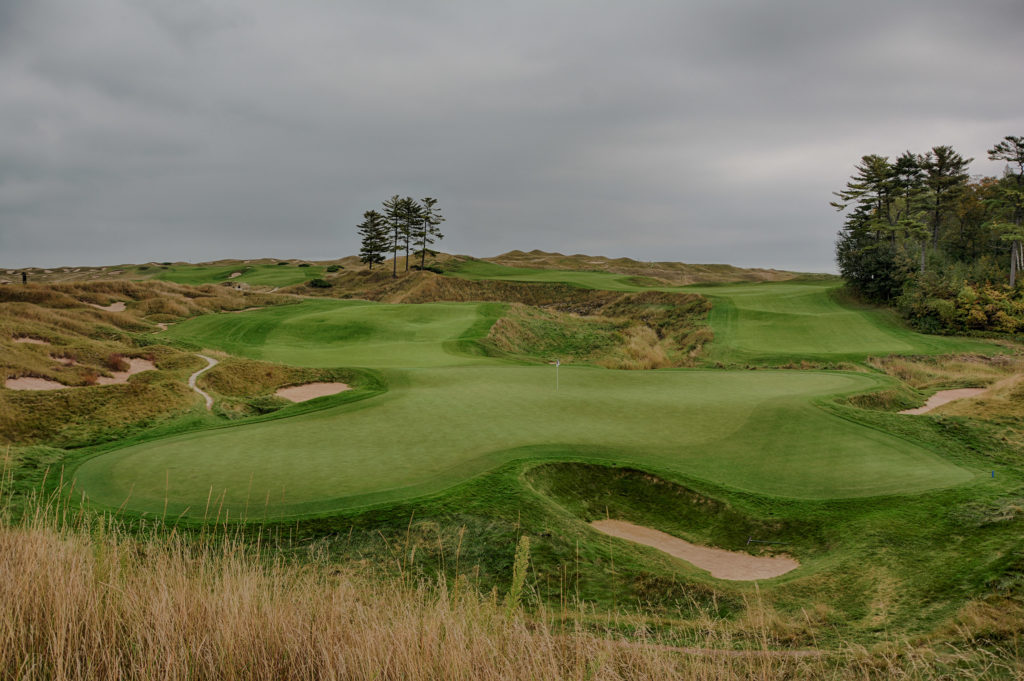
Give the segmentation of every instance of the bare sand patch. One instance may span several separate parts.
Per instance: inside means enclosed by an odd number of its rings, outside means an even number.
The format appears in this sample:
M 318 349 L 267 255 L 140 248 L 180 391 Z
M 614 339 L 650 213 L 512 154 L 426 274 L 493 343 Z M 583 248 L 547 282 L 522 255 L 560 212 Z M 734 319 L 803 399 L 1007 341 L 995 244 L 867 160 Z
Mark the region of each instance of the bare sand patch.
M 960 389 L 944 390 L 937 392 L 931 396 L 923 406 L 917 408 L 905 410 L 898 412 L 902 414 L 918 415 L 929 412 L 943 405 L 956 400 L 977 396 L 987 391 L 987 388 L 964 388 Z
M 120 312 L 125 311 L 126 307 L 126 303 L 122 301 L 118 301 L 106 306 L 104 306 L 92 303 L 89 303 L 89 305 L 102 310 L 113 312 Z
M 688 562 L 708 572 L 714 577 L 727 580 L 746 581 L 772 578 L 786 573 L 799 567 L 799 563 L 790 557 L 782 556 L 763 557 L 693 544 L 663 532 L 623 521 L 609 519 L 592 522 L 591 526 L 603 533 L 652 547 Z
M 52 359 L 65 366 L 75 366 L 79 363 L 73 358 L 60 356 L 51 355 L 51 359 Z
M 104 376 L 97 377 L 96 385 L 110 385 L 126 383 L 130 376 L 146 371 L 152 370 L 156 370 L 155 364 L 149 360 L 138 358 L 131 358 L 127 360 L 130 366 L 128 370 L 112 372 L 112 376 L 108 377 Z
M 154 333 L 159 333 L 168 329 L 168 323 L 159 322 L 154 324 L 157 328 L 158 326 L 158 330 L 153 332 Z
M 24 343 L 40 345 L 50 345 L 49 342 L 41 339 L 29 337 L 21 337 L 12 339 L 16 343 Z
M 306 384 L 286 387 L 278 389 L 275 394 L 278 396 L 293 402 L 302 402 L 325 396 L 337 394 L 341 392 L 349 390 L 350 386 L 344 383 L 336 382 L 316 382 Z
M 238 277 L 242 275 L 242 271 L 235 271 L 237 272 L 232 272 L 229 276 L 229 278 L 234 278 Z
M 34 377 L 18 377 L 20 378 L 6 379 L 4 384 L 6 388 L 14 390 L 52 390 L 68 388 L 67 386 L 58 382 L 46 379 Z

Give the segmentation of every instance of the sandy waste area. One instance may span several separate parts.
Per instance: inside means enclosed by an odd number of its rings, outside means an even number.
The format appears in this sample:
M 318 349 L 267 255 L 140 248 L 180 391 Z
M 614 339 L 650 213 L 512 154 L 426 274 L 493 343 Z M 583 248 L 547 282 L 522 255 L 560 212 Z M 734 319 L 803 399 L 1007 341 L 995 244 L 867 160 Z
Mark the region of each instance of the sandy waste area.
M 141 372 L 156 369 L 155 365 L 150 360 L 135 358 L 127 360 L 130 366 L 128 370 L 112 372 L 112 376 L 101 376 L 97 378 L 95 385 L 106 385 L 123 384 L 127 382 L 129 377 Z M 5 380 L 4 387 L 14 390 L 54 390 L 74 387 L 78 386 L 68 386 L 58 382 L 47 379 L 35 377 L 21 377 Z M 69 358 L 53 358 L 61 363 L 70 366 L 76 363 Z
M 900 411 L 899 414 L 904 414 L 917 415 L 927 413 L 943 405 L 956 400 L 977 396 L 987 391 L 987 388 L 965 388 L 961 389 L 956 389 L 939 391 L 929 397 L 925 405 L 917 408 Z
M 317 382 L 306 384 L 286 387 L 278 389 L 275 394 L 278 396 L 293 402 L 303 402 L 320 397 L 337 394 L 350 389 L 347 384 L 338 382 Z
M 51 390 L 62 389 L 70 387 L 52 380 L 34 377 L 19 377 L 21 378 L 6 379 L 4 385 L 7 389 L 16 390 Z
M 122 301 L 118 301 L 105 306 L 92 303 L 88 303 L 89 305 L 101 310 L 113 312 L 120 312 L 125 311 L 126 307 L 126 303 Z
M 142 372 L 156 369 L 154 363 L 145 359 L 135 358 L 131 358 L 127 360 L 130 366 L 127 371 L 114 371 L 110 377 L 103 376 L 97 377 L 96 385 L 109 385 L 126 383 L 129 377 Z
M 790 557 L 782 556 L 763 557 L 693 544 L 663 532 L 653 529 L 618 520 L 601 520 L 593 522 L 591 526 L 603 533 L 652 547 L 686 561 L 720 579 L 740 581 L 747 581 L 772 578 L 786 573 L 799 567 L 799 563 Z

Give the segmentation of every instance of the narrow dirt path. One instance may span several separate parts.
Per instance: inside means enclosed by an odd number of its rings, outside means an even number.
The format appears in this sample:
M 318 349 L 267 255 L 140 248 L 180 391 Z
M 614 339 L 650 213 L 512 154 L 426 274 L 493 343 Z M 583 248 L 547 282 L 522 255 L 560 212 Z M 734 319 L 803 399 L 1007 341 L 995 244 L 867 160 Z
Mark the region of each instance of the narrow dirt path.
M 208 393 L 197 387 L 196 382 L 198 377 L 220 362 L 216 359 L 197 353 L 197 356 L 203 358 L 208 362 L 207 366 L 197 371 L 190 376 L 188 380 L 188 384 L 192 389 L 203 397 L 205 401 L 207 411 L 212 410 L 213 399 Z

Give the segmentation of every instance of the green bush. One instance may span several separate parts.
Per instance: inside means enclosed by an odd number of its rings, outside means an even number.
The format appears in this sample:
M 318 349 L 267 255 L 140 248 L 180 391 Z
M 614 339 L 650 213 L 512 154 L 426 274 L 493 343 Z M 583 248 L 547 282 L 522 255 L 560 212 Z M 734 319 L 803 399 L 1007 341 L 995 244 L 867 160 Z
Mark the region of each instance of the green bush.
M 344 268 L 341 265 L 333 264 L 326 268 L 326 272 L 331 273 L 336 272 Z
M 310 263 L 301 263 L 297 266 L 300 267 L 309 267 L 311 266 Z
M 329 288 L 333 286 L 331 283 L 321 278 L 315 278 L 306 283 L 308 287 L 315 288 Z

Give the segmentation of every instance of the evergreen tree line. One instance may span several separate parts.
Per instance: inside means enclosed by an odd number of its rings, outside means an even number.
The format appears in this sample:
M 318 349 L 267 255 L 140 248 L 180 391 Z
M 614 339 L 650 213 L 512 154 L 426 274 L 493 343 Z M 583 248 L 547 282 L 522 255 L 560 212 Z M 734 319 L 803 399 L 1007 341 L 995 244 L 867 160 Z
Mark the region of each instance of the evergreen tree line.
M 437 206 L 437 198 L 426 197 L 419 201 L 407 196 L 403 198 L 396 194 L 382 202 L 382 211 L 370 210 L 363 213 L 364 221 L 357 226 L 361 241 L 360 260 L 372 270 L 373 265 L 385 263 L 387 253 L 393 254 L 393 276 L 397 278 L 397 264 L 400 250 L 405 252 L 405 271 L 409 270 L 410 249 L 418 249 L 411 253 L 421 258 L 420 268 L 425 267 L 425 258 L 431 244 L 444 238 L 438 227 L 445 220 Z
M 893 160 L 881 155 L 864 155 L 844 188 L 833 195 L 837 198 L 830 205 L 847 214 L 836 244 L 836 258 L 841 273 L 851 289 L 865 299 L 895 304 L 908 319 L 924 330 L 958 332 L 975 330 L 1024 331 L 1024 293 L 1020 281 L 1024 263 L 1024 137 L 1007 136 L 987 151 L 988 159 L 1006 163 L 1000 177 L 971 177 L 967 171 L 971 160 L 948 146 L 936 146 L 922 155 L 908 151 Z

